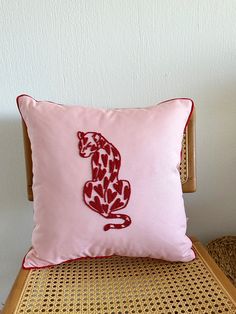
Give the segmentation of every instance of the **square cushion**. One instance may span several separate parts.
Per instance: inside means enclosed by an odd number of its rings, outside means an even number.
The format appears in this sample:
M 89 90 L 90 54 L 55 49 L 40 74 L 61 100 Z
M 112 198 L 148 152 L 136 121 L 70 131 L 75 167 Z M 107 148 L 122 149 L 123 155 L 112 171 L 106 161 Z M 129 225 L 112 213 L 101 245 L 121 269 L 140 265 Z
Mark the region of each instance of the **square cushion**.
M 189 99 L 173 99 L 148 108 L 112 109 L 102 109 L 79 106 L 66 106 L 46 101 L 37 101 L 28 95 L 21 95 L 17 97 L 18 108 L 26 124 L 31 144 L 33 165 L 34 227 L 32 238 L 32 247 L 25 257 L 23 263 L 24 268 L 44 267 L 86 257 L 106 257 L 114 255 L 149 257 L 171 261 L 191 261 L 195 257 L 190 239 L 186 235 L 186 219 L 179 170 L 183 134 L 193 109 L 193 102 Z

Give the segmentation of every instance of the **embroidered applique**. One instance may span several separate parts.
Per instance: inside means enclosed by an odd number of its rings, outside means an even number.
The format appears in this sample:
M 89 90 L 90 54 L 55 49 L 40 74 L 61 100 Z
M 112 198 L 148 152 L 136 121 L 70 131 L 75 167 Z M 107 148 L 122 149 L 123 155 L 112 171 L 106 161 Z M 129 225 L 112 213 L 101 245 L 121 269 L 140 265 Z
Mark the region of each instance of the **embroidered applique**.
M 128 227 L 131 223 L 131 218 L 125 214 L 113 213 L 126 207 L 129 201 L 131 190 L 129 181 L 125 180 L 120 180 L 118 177 L 121 164 L 121 157 L 119 152 L 115 146 L 106 140 L 100 133 L 92 132 L 84 133 L 79 131 L 77 135 L 79 139 L 79 153 L 81 157 L 86 158 L 91 157 L 92 180 L 86 182 L 83 191 L 83 197 L 87 206 L 107 219 L 119 219 L 123 220 L 123 223 L 109 223 L 104 226 L 104 231 L 111 229 L 122 229 Z

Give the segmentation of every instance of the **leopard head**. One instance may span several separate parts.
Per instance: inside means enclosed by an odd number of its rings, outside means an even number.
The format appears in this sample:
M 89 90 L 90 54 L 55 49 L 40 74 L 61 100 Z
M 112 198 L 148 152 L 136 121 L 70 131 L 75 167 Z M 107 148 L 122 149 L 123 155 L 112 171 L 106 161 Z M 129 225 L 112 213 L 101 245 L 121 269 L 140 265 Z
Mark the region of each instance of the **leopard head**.
M 79 142 L 78 146 L 79 148 L 79 152 L 80 156 L 85 158 L 89 157 L 100 148 L 99 142 L 101 138 L 101 134 L 99 133 L 93 132 L 89 132 L 85 133 L 80 131 L 78 132 L 77 133 L 77 137 L 79 138 Z

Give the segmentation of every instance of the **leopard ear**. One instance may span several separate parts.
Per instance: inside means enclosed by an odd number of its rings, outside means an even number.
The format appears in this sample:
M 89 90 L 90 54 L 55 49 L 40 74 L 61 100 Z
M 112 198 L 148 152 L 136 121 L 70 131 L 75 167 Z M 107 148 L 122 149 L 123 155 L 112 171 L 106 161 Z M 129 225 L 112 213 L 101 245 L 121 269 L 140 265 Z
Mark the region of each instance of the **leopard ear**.
M 93 136 L 94 139 L 96 143 L 100 140 L 101 136 L 101 134 L 99 133 L 95 133 Z
M 77 135 L 80 140 L 83 136 L 84 138 L 84 133 L 80 131 L 78 131 L 77 134 Z

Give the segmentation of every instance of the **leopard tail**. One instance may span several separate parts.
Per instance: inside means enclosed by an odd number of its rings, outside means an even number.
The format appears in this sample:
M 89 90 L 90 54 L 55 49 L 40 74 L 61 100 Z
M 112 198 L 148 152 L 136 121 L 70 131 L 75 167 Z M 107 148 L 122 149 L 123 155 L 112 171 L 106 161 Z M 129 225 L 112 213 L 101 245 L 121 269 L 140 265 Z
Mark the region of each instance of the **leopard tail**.
M 108 219 L 123 219 L 124 221 L 123 223 L 117 224 L 106 224 L 104 227 L 104 231 L 108 231 L 110 229 L 123 229 L 127 227 L 131 224 L 131 219 L 128 215 L 122 214 L 114 214 L 110 213 L 109 216 L 105 217 Z

